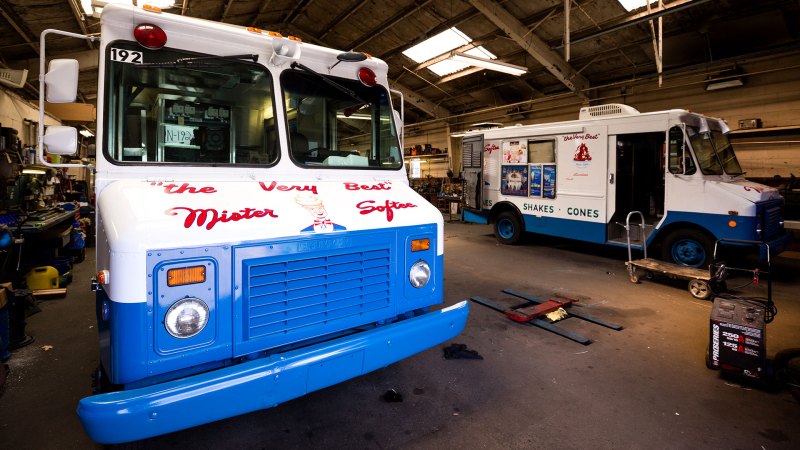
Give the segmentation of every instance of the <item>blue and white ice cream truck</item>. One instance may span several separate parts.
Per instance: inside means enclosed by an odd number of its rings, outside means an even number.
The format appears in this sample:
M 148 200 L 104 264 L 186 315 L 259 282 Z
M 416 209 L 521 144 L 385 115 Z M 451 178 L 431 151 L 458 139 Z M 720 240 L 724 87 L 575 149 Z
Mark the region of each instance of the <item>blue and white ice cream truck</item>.
M 400 116 L 392 107 L 385 63 L 366 54 L 335 51 L 271 32 L 167 14 L 155 9 L 110 4 L 103 10 L 101 30 L 95 183 L 97 210 L 97 311 L 102 365 L 96 374 L 101 393 L 82 399 L 77 411 L 89 437 L 100 443 L 117 443 L 141 439 L 269 407 L 382 367 L 453 338 L 464 328 L 468 312 L 466 301 L 438 310 L 443 300 L 443 220 L 440 212 L 409 188 L 403 165 Z M 52 102 L 74 101 L 78 69 L 76 60 L 51 60 L 41 88 Z M 43 147 L 51 154 L 73 155 L 76 139 L 75 128 L 53 126 L 40 133 L 39 160 L 44 162 Z M 41 37 L 43 74 L 47 35 L 86 37 L 48 29 Z
M 660 259 L 691 267 L 706 267 L 713 257 L 714 245 L 717 239 L 757 240 L 767 243 L 773 255 L 783 251 L 791 240 L 783 224 L 784 201 L 776 189 L 746 180 L 733 148 L 727 136 L 729 129 L 724 121 L 683 110 L 672 110 L 642 113 L 627 105 L 610 104 L 581 108 L 579 120 L 471 131 L 464 134 L 462 172 L 467 185 L 464 218 L 468 222 L 492 223 L 498 241 L 515 245 L 525 231 L 608 245 L 627 246 L 628 215 L 638 210 L 628 228 L 636 232 L 632 241 L 660 249 Z

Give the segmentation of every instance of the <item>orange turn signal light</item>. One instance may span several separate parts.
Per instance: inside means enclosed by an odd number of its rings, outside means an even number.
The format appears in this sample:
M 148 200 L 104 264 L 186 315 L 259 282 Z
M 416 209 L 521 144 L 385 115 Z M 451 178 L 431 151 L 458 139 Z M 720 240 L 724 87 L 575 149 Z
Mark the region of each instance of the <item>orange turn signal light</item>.
M 425 238 L 423 239 L 416 239 L 411 241 L 411 251 L 414 252 L 428 250 L 430 249 L 430 238 Z
M 146 4 L 141 7 L 144 9 L 144 10 L 157 13 L 161 13 L 163 11 L 158 7 L 152 5 Z
M 96 276 L 97 284 L 103 286 L 107 285 L 109 283 L 110 279 L 110 275 L 108 270 L 101 270 L 97 272 Z
M 167 271 L 167 285 L 171 287 L 190 284 L 201 283 L 206 280 L 206 272 L 204 266 L 194 266 L 190 267 L 171 269 Z
M 737 226 L 737 222 L 733 220 L 730 220 L 728 223 L 729 227 L 734 228 Z

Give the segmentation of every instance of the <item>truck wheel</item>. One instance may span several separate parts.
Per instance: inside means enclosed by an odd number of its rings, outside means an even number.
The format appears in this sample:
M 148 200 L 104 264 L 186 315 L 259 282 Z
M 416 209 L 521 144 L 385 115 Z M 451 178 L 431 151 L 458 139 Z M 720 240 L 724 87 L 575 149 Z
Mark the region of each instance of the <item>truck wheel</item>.
M 522 222 L 517 214 L 509 211 L 506 211 L 499 214 L 499 215 L 494 223 L 494 233 L 498 241 L 503 244 L 510 245 L 515 245 L 519 243 L 523 232 Z
M 678 230 L 674 231 L 667 236 L 663 242 L 662 247 L 662 259 L 683 266 L 702 268 L 707 268 L 711 261 L 713 254 L 713 241 L 707 234 L 697 230 Z

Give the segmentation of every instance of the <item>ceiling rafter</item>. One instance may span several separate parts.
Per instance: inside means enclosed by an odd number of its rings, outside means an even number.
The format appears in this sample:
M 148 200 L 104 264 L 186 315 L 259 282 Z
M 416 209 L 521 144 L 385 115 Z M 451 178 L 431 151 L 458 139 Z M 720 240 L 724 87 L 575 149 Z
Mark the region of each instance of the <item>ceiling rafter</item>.
M 582 91 L 589 86 L 589 82 L 584 76 L 580 74 L 556 52 L 550 49 L 549 45 L 526 27 L 522 22 L 506 10 L 498 3 L 491 0 L 468 0 L 471 4 L 481 11 L 484 15 L 513 39 L 519 45 L 529 53 L 570 90 L 583 99 L 588 99 Z
M 293 22 L 314 0 L 303 0 L 298 2 L 293 10 L 289 12 L 282 22 L 288 24 Z
M 431 3 L 434 0 L 425 0 L 421 3 L 413 3 L 399 12 L 365 33 L 358 39 L 350 43 L 350 44 L 345 47 L 349 49 L 354 49 L 362 46 L 373 39 L 416 12 Z
M 326 31 L 319 36 L 319 39 L 323 39 L 337 26 L 348 18 L 355 13 L 370 0 L 362 0 L 356 4 L 354 4 L 344 10 L 328 24 L 324 28 Z
M 38 40 L 33 36 L 35 36 L 25 24 L 24 20 L 16 14 L 12 7 L 4 0 L 0 0 L 0 13 L 14 30 L 17 32 L 36 53 L 38 55 L 39 51 Z
M 396 83 L 392 88 L 399 91 L 403 94 L 405 102 L 411 106 L 418 109 L 435 118 L 441 118 L 453 115 L 450 111 L 434 101 L 423 96 L 405 86 Z
M 229 12 L 234 0 L 228 0 L 225 5 L 223 11 L 221 18 L 218 20 L 221 22 L 225 22 L 225 21 L 228 17 Z
M 78 25 L 84 35 L 88 35 L 89 34 L 83 17 L 82 8 L 77 0 L 69 0 L 69 4 Z M 86 45 L 90 50 L 94 49 L 93 41 L 89 40 L 85 40 Z
M 264 0 L 261 6 L 253 19 L 252 19 L 250 27 L 257 27 L 259 20 L 266 10 L 270 4 L 270 0 Z

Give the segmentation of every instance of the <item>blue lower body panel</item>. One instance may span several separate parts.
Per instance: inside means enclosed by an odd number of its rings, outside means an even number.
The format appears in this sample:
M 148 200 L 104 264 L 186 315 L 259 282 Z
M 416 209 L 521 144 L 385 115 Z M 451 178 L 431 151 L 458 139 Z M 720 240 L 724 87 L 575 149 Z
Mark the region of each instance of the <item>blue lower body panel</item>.
M 152 386 L 91 396 L 81 400 L 78 407 L 78 415 L 88 435 L 97 442 L 111 444 L 143 439 L 274 406 L 278 404 L 386 366 L 455 337 L 464 329 L 468 314 L 468 304 L 464 301 L 448 308 L 378 328 L 292 351 Z

